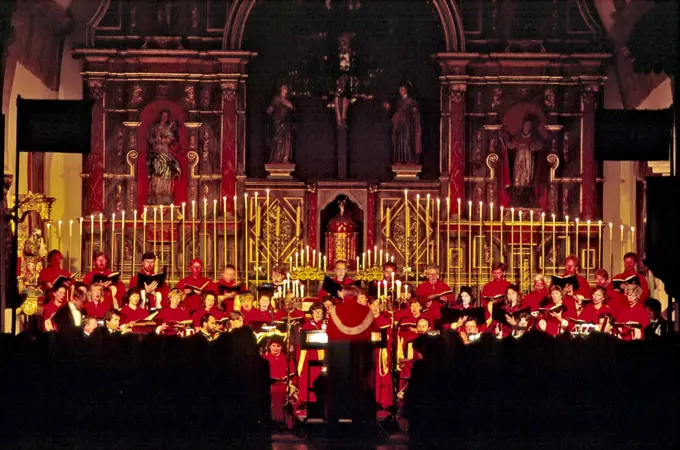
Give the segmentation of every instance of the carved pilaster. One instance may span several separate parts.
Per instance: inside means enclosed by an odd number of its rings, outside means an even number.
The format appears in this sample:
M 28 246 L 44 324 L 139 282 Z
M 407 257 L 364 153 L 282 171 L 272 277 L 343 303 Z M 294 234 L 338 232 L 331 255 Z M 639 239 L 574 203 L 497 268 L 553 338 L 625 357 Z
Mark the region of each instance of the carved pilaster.
M 105 91 L 105 84 L 103 80 L 88 80 L 87 87 L 89 96 L 94 102 L 92 114 L 91 152 L 88 158 L 88 170 L 89 176 L 87 180 L 87 212 L 102 212 L 104 209 L 104 137 L 105 115 L 104 105 Z
M 594 150 L 595 118 L 596 101 L 599 90 L 599 85 L 586 85 L 582 94 L 582 139 L 581 158 L 582 164 L 581 171 L 582 175 L 581 192 L 581 214 L 583 219 L 594 219 L 597 206 L 596 176 L 597 172 Z
M 465 102 L 466 84 L 451 84 L 449 90 L 451 101 L 451 135 L 450 140 L 451 144 L 449 168 L 450 186 L 449 192 L 452 199 L 465 197 L 464 175 L 465 167 Z

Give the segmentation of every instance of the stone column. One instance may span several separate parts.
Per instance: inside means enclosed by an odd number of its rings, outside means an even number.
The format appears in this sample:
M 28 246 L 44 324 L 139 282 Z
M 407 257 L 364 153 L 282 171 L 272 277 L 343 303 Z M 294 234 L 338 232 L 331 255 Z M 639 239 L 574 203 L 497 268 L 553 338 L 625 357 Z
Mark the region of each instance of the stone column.
M 221 171 L 222 175 L 221 190 L 222 196 L 226 196 L 228 200 L 227 203 L 228 211 L 233 211 L 233 198 L 236 194 L 237 147 L 237 125 L 238 121 L 237 108 L 237 95 L 238 81 L 221 82 L 221 88 L 222 132 L 221 159 Z
M 596 103 L 596 99 L 599 88 L 597 85 L 587 85 L 581 97 L 581 110 L 582 116 L 581 125 L 582 129 L 581 162 L 582 181 L 581 188 L 581 196 L 582 200 L 581 209 L 581 215 L 584 220 L 595 218 L 595 214 L 597 210 L 597 200 L 596 179 L 597 171 L 594 153 L 595 113 Z
M 89 177 L 87 180 L 87 202 L 86 209 L 87 213 L 103 212 L 104 208 L 104 137 L 105 115 L 104 101 L 105 93 L 105 86 L 103 80 L 88 80 L 88 86 L 89 96 L 94 102 L 92 114 L 91 152 L 88 158 L 88 169 Z

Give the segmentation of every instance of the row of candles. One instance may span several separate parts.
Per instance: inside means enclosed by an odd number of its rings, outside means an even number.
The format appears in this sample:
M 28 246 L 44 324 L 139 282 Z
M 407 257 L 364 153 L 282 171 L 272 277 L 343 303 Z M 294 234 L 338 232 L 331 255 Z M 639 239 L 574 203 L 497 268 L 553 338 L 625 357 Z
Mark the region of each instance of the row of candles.
M 421 264 L 440 263 L 440 245 L 450 249 L 453 239 L 457 240 L 455 248 L 462 249 L 463 233 L 467 232 L 468 261 L 472 261 L 473 231 L 482 236 L 487 232 L 491 242 L 496 235 L 503 246 L 505 235 L 510 234 L 512 245 L 516 244 L 517 230 L 534 232 L 540 230 L 541 242 L 546 242 L 546 232 L 555 249 L 558 235 L 566 238 L 566 254 L 571 253 L 571 233 L 574 233 L 574 248 L 579 249 L 579 236 L 585 228 L 586 253 L 591 254 L 591 234 L 598 236 L 596 264 L 602 268 L 602 252 L 603 234 L 608 230 L 609 248 L 609 269 L 613 271 L 613 245 L 614 227 L 612 223 L 572 220 L 567 216 L 558 224 L 556 216 L 551 214 L 551 223 L 543 212 L 536 218 L 534 211 L 524 212 L 510 207 L 510 221 L 505 220 L 506 207 L 495 208 L 493 203 L 488 203 L 488 215 L 483 202 L 479 202 L 476 212 L 477 220 L 473 218 L 473 201 L 467 201 L 467 220 L 463 220 L 463 203 L 459 197 L 456 201 L 456 214 L 453 218 L 450 198 L 445 198 L 445 215 L 442 221 L 440 198 L 416 195 L 415 205 L 404 190 L 404 228 L 407 240 L 403 249 L 398 249 L 392 240 L 393 210 L 396 206 L 386 209 L 386 242 L 397 250 L 402 250 L 406 267 L 414 266 L 418 278 Z M 209 224 L 209 200 L 203 198 L 202 218 L 193 200 L 188 208 L 186 204 L 145 208 L 140 218 L 136 210 L 132 212 L 132 220 L 126 218 L 126 212 L 113 213 L 106 225 L 110 229 L 111 251 L 116 247 L 116 238 L 120 243 L 116 261 L 111 261 L 112 266 L 118 264 L 122 270 L 125 253 L 125 229 L 132 221 L 132 238 L 135 243 L 140 222 L 144 231 L 152 226 L 154 241 L 147 247 L 147 231 L 143 233 L 143 249 L 164 250 L 166 225 L 169 225 L 170 269 L 173 273 L 176 267 L 174 246 L 179 242 L 186 243 L 190 233 L 191 243 L 191 258 L 201 256 L 205 262 L 210 254 L 218 262 L 217 232 L 219 220 L 217 199 L 212 200 L 212 223 Z M 271 274 L 270 229 L 262 239 L 262 203 L 255 192 L 253 206 L 249 207 L 248 194 L 244 195 L 243 211 L 246 218 L 245 230 L 253 231 L 255 248 L 260 250 L 263 245 L 268 281 Z M 90 234 L 90 262 L 93 255 L 98 224 L 99 248 L 104 248 L 105 217 L 101 214 L 68 221 L 68 236 L 67 249 L 69 260 L 73 250 L 74 224 L 78 223 L 77 255 L 82 255 L 85 221 L 89 222 Z M 295 269 L 301 266 L 311 266 L 327 272 L 327 256 L 308 246 L 302 247 L 301 232 L 301 213 L 299 204 L 295 210 L 295 237 L 298 243 L 296 253 L 289 256 L 289 267 Z M 356 259 L 357 270 L 394 260 L 394 254 L 375 246 Z M 62 248 L 62 220 L 55 224 L 47 223 L 47 248 Z M 234 196 L 232 264 L 238 267 L 238 198 Z M 631 250 L 635 249 L 635 227 L 619 226 L 621 252 L 628 245 Z M 446 251 L 446 274 L 456 273 L 457 282 L 461 282 L 462 263 L 452 268 L 451 252 Z M 254 251 L 245 245 L 245 260 L 260 268 L 260 251 Z M 222 197 L 222 225 L 226 233 L 228 225 L 227 198 Z M 276 203 L 275 236 L 280 237 L 281 221 L 281 205 Z M 545 269 L 545 247 L 541 245 L 541 255 L 536 269 Z M 183 250 L 179 264 L 184 278 L 187 255 Z M 267 189 L 264 204 L 266 218 L 270 208 L 270 193 Z M 203 233 L 202 255 L 197 255 L 196 247 L 202 229 Z M 417 244 L 415 248 L 425 248 L 412 255 L 409 242 L 413 237 Z M 418 223 L 412 227 L 410 209 L 416 212 Z M 159 251 L 160 265 L 165 266 L 165 252 Z M 136 261 L 136 245 L 131 245 L 132 261 Z M 223 262 L 228 262 L 226 241 L 223 250 Z M 218 264 L 213 263 L 213 276 L 217 278 Z M 53 230 L 57 235 L 57 246 L 52 241 Z M 212 232 L 211 249 L 208 245 L 208 233 Z M 424 236 L 420 237 L 421 223 L 425 226 Z M 519 245 L 522 246 L 523 233 L 519 232 Z M 530 272 L 533 273 L 533 262 L 530 258 Z M 449 231 L 441 237 L 441 228 Z M 272 226 L 271 221 L 266 219 L 266 227 Z M 169 210 L 169 222 L 164 218 Z M 476 264 L 481 276 L 481 264 Z M 85 270 L 81 259 L 80 271 Z M 248 226 L 254 221 L 254 230 Z M 467 270 L 469 280 L 472 270 Z M 500 217 L 494 221 L 497 211 Z M 187 208 L 191 215 L 186 217 Z M 587 272 L 592 265 L 586 265 Z M 425 219 L 420 219 L 423 212 Z

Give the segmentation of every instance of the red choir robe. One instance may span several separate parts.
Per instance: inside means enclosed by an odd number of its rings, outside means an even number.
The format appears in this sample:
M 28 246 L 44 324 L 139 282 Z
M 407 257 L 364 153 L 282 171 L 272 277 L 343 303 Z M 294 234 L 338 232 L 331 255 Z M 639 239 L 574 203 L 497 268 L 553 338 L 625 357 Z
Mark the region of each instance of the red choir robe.
M 347 277 L 345 277 L 341 280 L 340 280 L 336 277 L 335 277 L 331 279 L 331 280 L 341 285 L 341 286 L 345 286 L 353 284 L 354 282 L 351 278 Z M 320 289 L 318 293 L 318 299 L 321 300 L 327 295 L 329 295 L 330 294 L 323 289 Z
M 168 298 L 169 289 L 166 281 L 161 287 L 156 290 L 161 296 L 161 307 L 164 308 L 169 307 Z M 136 273 L 130 280 L 128 288 L 138 287 L 144 292 L 144 286 L 138 286 L 138 277 Z M 155 309 L 155 299 L 151 298 L 153 296 L 147 296 L 144 306 L 151 309 Z M 154 272 L 147 272 L 142 269 L 139 272 L 148 275 L 154 275 Z
M 257 316 L 257 312 L 254 308 L 247 311 L 245 309 L 241 309 L 240 312 L 243 316 L 244 320 L 244 326 L 248 326 L 251 321 L 255 321 L 255 317 Z
M 414 340 L 417 336 L 417 334 L 409 329 L 411 327 L 415 328 L 419 319 L 423 318 L 427 319 L 430 324 L 430 330 L 432 327 L 433 323 L 431 318 L 424 313 L 421 312 L 416 318 L 409 309 L 409 314 L 400 320 L 398 330 L 398 347 L 405 355 L 408 343 Z
M 385 330 L 387 334 L 387 348 L 378 348 L 374 350 L 376 359 L 375 368 L 375 395 L 376 403 L 386 410 L 393 402 L 393 390 L 391 351 L 393 339 L 391 326 L 392 322 L 390 318 L 384 314 L 380 314 L 376 317 L 374 316 L 375 327 L 380 330 Z
M 493 319 L 488 329 L 493 331 L 494 336 L 502 338 L 511 337 L 513 329 L 509 324 L 499 322 Z M 500 305 L 494 306 L 504 310 L 507 314 L 511 314 L 516 312 L 527 307 L 521 302 L 520 304 L 515 306 L 509 307 L 505 307 L 499 304 Z
M 132 309 L 129 305 L 125 305 L 120 311 L 121 319 L 120 324 L 126 324 L 132 322 L 141 321 L 149 316 L 149 312 L 145 309 L 138 305 L 136 309 Z
M 649 316 L 642 303 L 638 302 L 632 307 L 628 305 L 619 309 L 616 313 L 615 317 L 615 321 L 619 323 L 634 322 L 640 323 L 642 330 L 649 325 Z M 633 328 L 621 327 L 619 330 L 620 337 L 624 340 L 633 340 Z
M 350 342 L 370 342 L 371 332 L 375 329 L 373 314 L 368 306 L 358 304 L 355 297 L 344 298 L 343 303 L 336 306 L 329 311 L 329 316 L 327 326 L 327 331 L 329 342 L 349 341 Z
M 194 311 L 191 317 L 195 328 L 199 328 L 201 319 L 204 315 L 210 313 L 217 321 L 225 317 L 224 313 L 215 307 L 214 307 L 209 310 L 203 309 L 198 309 Z
M 415 295 L 419 299 L 420 303 L 424 305 L 427 303 L 428 297 L 434 295 L 449 291 L 451 290 L 450 286 L 438 279 L 436 283 L 431 283 L 427 281 L 421 284 L 416 288 Z
M 436 300 L 432 300 L 430 305 L 426 309 L 424 312 L 425 315 L 430 318 L 430 322 L 433 326 L 441 320 L 441 311 L 442 303 Z
M 244 318 L 244 325 L 248 323 L 257 322 L 263 322 L 269 324 L 273 322 L 274 318 L 274 314 L 271 310 L 267 311 L 263 311 L 259 309 L 252 309 L 248 315 L 248 322 L 245 322 L 245 315 Z
M 183 291 L 188 284 L 195 287 L 200 287 L 207 283 L 208 283 L 202 292 L 207 292 L 209 291 L 218 294 L 218 289 L 217 284 L 210 279 L 204 276 L 194 277 L 190 275 L 178 281 L 176 288 Z M 191 314 L 200 308 L 202 299 L 200 294 L 193 293 L 187 294 L 183 302 L 183 308 Z
M 584 307 L 579 317 L 579 319 L 592 324 L 598 324 L 600 315 L 606 313 L 612 313 L 612 308 L 603 303 L 599 305 L 599 308 L 596 308 L 594 304 L 590 303 Z
M 504 279 L 499 280 L 493 280 L 485 284 L 482 290 L 481 296 L 482 296 L 481 302 L 482 306 L 486 307 L 489 302 L 489 298 L 492 298 L 500 296 L 505 296 L 508 288 L 511 284 L 510 282 Z
M 125 287 L 119 276 L 118 282 L 116 284 L 112 284 L 111 287 L 115 287 L 115 296 L 119 308 L 122 308 L 123 304 L 123 299 L 125 295 Z M 89 287 L 93 283 L 94 275 L 100 275 L 107 276 L 114 272 L 107 268 L 103 272 L 95 269 L 89 272 L 83 277 L 82 282 Z M 113 306 L 113 298 L 112 291 L 109 287 L 104 290 L 104 295 L 111 303 Z
M 528 306 L 530 307 L 532 312 L 537 310 L 540 306 L 541 300 L 542 302 L 544 298 L 549 296 L 549 291 L 546 289 L 536 291 L 535 290 L 524 296 L 522 303 L 525 307 Z
M 179 322 L 191 320 L 189 313 L 179 307 L 174 309 L 168 306 L 161 309 L 155 319 L 157 323 L 161 324 L 171 322 Z M 168 335 L 172 335 L 176 334 L 176 330 L 170 328 L 166 330 L 165 329 L 164 334 Z
M 312 349 L 308 350 L 300 350 L 300 354 L 298 359 L 297 372 L 299 375 L 297 387 L 299 391 L 298 396 L 299 402 L 307 402 L 309 397 L 309 402 L 316 402 L 316 397 L 312 389 L 315 381 L 322 371 L 322 367 L 317 365 L 309 365 L 309 361 L 323 361 L 325 357 L 325 351 L 318 349 Z M 323 322 L 318 322 L 311 320 L 302 325 L 302 331 L 317 330 L 324 330 Z
M 552 336 L 556 336 L 564 331 L 560 321 L 550 315 L 547 311 L 542 318 L 538 319 L 537 328 Z M 569 309 L 569 305 L 568 307 L 563 300 L 563 304 L 567 307 L 567 311 L 562 313 L 562 317 L 566 319 Z M 547 308 L 551 308 L 557 305 L 551 301 L 551 302 L 543 307 Z M 541 328 L 541 323 L 545 323 L 545 329 Z
M 281 322 L 288 318 L 288 312 L 282 309 L 274 313 L 273 320 Z M 296 309 L 294 309 L 290 314 L 291 319 L 301 319 L 303 320 L 307 317 L 303 311 Z
M 277 422 L 284 422 L 285 418 L 284 411 L 284 407 L 286 403 L 288 388 L 288 380 L 296 374 L 292 360 L 289 360 L 282 351 L 279 355 L 275 356 L 270 353 L 265 354 L 264 357 L 269 364 L 270 370 L 270 375 L 272 380 L 271 393 L 271 409 L 272 419 Z
M 57 312 L 57 310 L 66 304 L 66 301 L 57 305 L 54 300 L 53 299 L 43 307 L 43 315 L 42 328 L 44 332 L 46 330 L 45 326 L 45 322 L 51 319 L 53 315 Z
M 216 286 L 216 291 L 219 295 L 220 291 L 220 286 L 226 287 L 228 288 L 232 288 L 239 284 L 236 280 L 228 281 L 223 280 L 225 279 L 220 279 Z M 223 304 L 224 311 L 227 315 L 234 310 L 234 298 L 230 298 L 228 299 L 224 299 Z M 241 284 L 238 292 L 241 293 L 246 292 L 246 288 L 245 284 Z
M 633 276 L 637 276 L 640 281 L 640 286 L 642 290 L 642 293 L 639 300 L 639 303 L 644 303 L 649 297 L 650 292 L 647 280 L 645 276 L 641 274 L 634 270 L 629 271 L 625 271 L 613 277 L 612 280 L 624 280 Z
M 111 300 L 103 297 L 100 302 L 96 303 L 90 300 L 86 301 L 83 306 L 84 308 L 84 315 L 95 317 L 97 319 L 102 319 L 107 311 L 111 310 L 113 307 Z
M 70 273 L 60 267 L 53 267 L 49 266 L 42 269 L 39 275 L 38 280 L 38 284 L 45 290 L 46 283 L 52 284 L 59 276 L 63 276 L 67 278 L 71 277 Z

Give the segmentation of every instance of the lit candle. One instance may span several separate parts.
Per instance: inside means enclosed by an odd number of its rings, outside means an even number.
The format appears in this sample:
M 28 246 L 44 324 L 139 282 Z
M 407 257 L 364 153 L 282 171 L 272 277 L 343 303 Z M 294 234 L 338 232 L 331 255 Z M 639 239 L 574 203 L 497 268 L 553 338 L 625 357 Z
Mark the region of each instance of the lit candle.
M 609 227 L 609 263 L 610 273 L 613 273 L 613 225 L 610 221 L 608 225 Z
M 297 250 L 295 253 L 295 267 L 297 268 L 299 265 L 299 253 Z
M 552 243 L 553 255 L 554 263 L 553 267 L 556 268 L 557 266 L 556 262 L 558 257 L 557 249 L 556 244 L 556 215 L 552 213 Z
M 260 204 L 258 198 L 259 193 L 256 191 L 254 195 L 255 199 L 255 248 L 254 246 L 255 254 L 255 271 L 256 281 L 255 279 L 256 286 L 259 285 L 259 256 L 260 252 L 259 248 L 260 230 L 260 213 L 261 215 Z
M 322 270 L 322 256 L 323 256 L 321 252 L 319 252 L 318 257 L 318 269 L 321 270 Z
M 223 195 L 223 263 L 226 267 L 227 263 L 227 246 L 228 248 L 227 241 L 227 197 Z
M 569 230 L 568 232 L 569 224 L 569 215 L 565 216 L 565 226 L 566 246 L 566 251 L 567 255 L 571 255 L 570 247 Z
M 157 208 L 153 206 L 153 250 L 155 254 L 156 252 L 156 245 L 157 235 L 156 231 L 157 215 Z
M 377 246 L 374 246 L 374 264 L 377 264 L 377 259 L 378 255 Z
M 182 278 L 186 277 L 185 276 L 185 272 L 186 260 L 185 256 L 186 230 L 185 231 L 186 218 L 185 211 L 186 207 L 186 203 L 184 201 L 181 206 L 181 232 L 182 230 L 181 237 L 181 246 L 180 244 L 182 258 L 181 263 L 181 270 Z
M 368 257 L 369 265 L 371 265 L 371 250 L 368 250 Z
M 306 245 L 306 252 L 305 260 L 308 266 L 309 264 L 310 266 L 310 258 L 309 245 Z
M 395 273 L 393 272 L 390 273 L 391 279 L 391 288 L 394 293 L 395 281 Z
M 207 255 L 208 257 L 207 248 L 207 222 L 208 216 L 207 197 L 204 197 L 203 204 L 204 202 L 203 215 L 203 263 L 207 266 Z
M 543 211 L 541 214 L 541 260 L 540 267 L 544 274 L 545 274 L 545 266 L 546 268 L 545 259 L 545 214 Z
M 271 257 L 270 246 L 271 234 L 270 211 L 270 190 L 266 188 L 265 216 L 266 226 L 266 252 L 267 274 L 267 282 L 271 282 Z
M 135 243 L 136 243 L 137 221 L 137 210 L 133 210 L 133 236 L 132 255 L 131 274 L 131 278 L 134 274 L 134 269 L 136 257 L 136 247 Z
M 124 247 L 125 225 L 125 212 L 124 209 L 121 213 L 121 237 L 120 258 L 120 270 L 121 274 L 123 273 L 124 257 Z
M 366 268 L 366 254 L 364 251 L 362 254 L 362 266 L 365 270 Z
M 300 291 L 299 298 L 303 298 L 305 297 L 304 293 L 305 289 L 304 285 L 300 285 Z
M 95 232 L 94 225 L 94 215 L 91 215 L 91 219 L 90 240 L 90 251 L 89 260 L 92 264 L 93 261 L 94 243 L 94 236 Z M 81 262 L 81 267 L 82 265 L 82 260 Z M 81 233 L 82 235 L 82 231 L 81 229 Z M 81 273 L 83 272 L 81 269 Z
M 100 251 L 104 251 L 103 231 L 103 213 L 101 213 L 99 214 L 100 234 Z
M 236 194 L 233 198 L 234 206 L 233 214 L 234 228 L 234 234 L 233 255 L 233 259 L 237 274 L 238 272 L 238 232 L 237 219 L 238 215 L 237 210 L 237 198 Z
M 386 297 L 387 297 L 388 293 L 387 292 L 387 280 L 383 280 L 382 282 L 383 286 L 383 296 Z
M 78 256 L 80 260 L 80 272 L 83 273 L 83 263 L 82 250 L 83 228 L 83 224 L 84 218 L 80 216 L 79 221 L 79 240 L 78 238 L 79 245 L 79 249 Z
M 425 219 L 426 231 L 425 229 L 426 253 L 426 264 L 430 264 L 430 194 L 428 193 L 426 198 Z
M 293 264 L 293 257 L 292 254 L 289 258 L 289 270 L 292 271 L 294 267 Z
M 578 258 L 579 254 L 579 217 L 575 218 L 575 253 Z
M 111 240 L 110 255 L 112 269 L 115 262 L 114 248 L 115 240 L 115 213 L 116 212 L 112 213 L 111 226 Z
M 598 251 L 597 266 L 603 268 L 604 266 L 603 262 L 602 261 L 602 221 L 598 219 Z
M 500 238 L 500 247 L 499 245 L 500 253 L 500 259 L 503 264 L 504 262 L 504 254 L 503 250 L 504 246 L 503 235 L 504 213 L 504 206 L 500 206 L 499 230 Z
M 391 213 L 391 209 L 389 206 L 386 210 L 386 238 L 389 239 L 390 237 L 390 225 Z
M 586 234 L 587 238 L 586 247 L 586 255 L 584 264 L 586 268 L 586 279 L 588 279 L 589 271 L 589 267 L 590 265 L 588 259 L 589 261 L 590 255 L 590 229 L 591 221 L 587 219 L 587 227 Z
M 327 259 L 325 254 L 323 257 L 323 265 L 324 263 L 323 271 L 326 272 L 327 270 Z
M 195 231 L 195 227 L 196 209 L 195 200 L 192 200 L 192 207 L 191 209 L 192 213 L 191 218 L 192 240 L 192 258 L 193 260 L 196 256 L 196 246 Z
M 70 273 L 71 271 L 71 256 L 72 238 L 72 234 L 73 220 L 69 220 L 69 238 L 67 254 L 67 258 L 68 260 L 67 265 L 67 269 Z
M 381 297 L 381 282 L 377 282 L 377 298 L 380 299 Z
M 462 258 L 461 235 L 461 221 L 462 209 L 461 198 L 457 198 L 457 253 L 459 262 L 457 266 L 456 281 L 458 285 L 462 285 L 461 274 Z
M 447 284 L 451 284 L 450 281 L 450 273 L 451 269 L 450 258 L 450 203 L 450 197 L 447 196 L 446 201 L 446 260 L 446 264 Z
M 46 225 L 47 232 L 46 235 L 46 243 L 45 243 L 47 248 L 50 249 L 51 239 L 51 224 L 48 222 Z
M 249 264 L 250 260 L 249 241 L 249 232 L 250 234 L 249 225 L 248 200 L 248 195 L 246 192 L 244 195 L 244 217 L 243 221 L 244 237 L 244 274 L 246 286 L 247 288 L 249 280 Z
M 161 257 L 161 268 L 165 267 L 164 260 L 164 218 L 163 205 L 160 205 L 159 209 L 160 221 L 160 243 L 159 250 Z
M 410 216 L 408 198 L 408 190 L 404 190 L 404 197 L 405 219 L 405 226 L 406 238 L 410 237 Z M 407 250 L 408 248 L 408 244 L 406 244 Z
M 213 244 L 213 267 L 214 271 L 213 275 L 214 275 L 213 279 L 217 279 L 217 267 L 218 263 L 217 254 L 217 199 L 213 199 L 213 234 L 212 238 Z
M 61 227 L 62 229 L 62 220 L 59 220 L 58 223 L 58 245 L 57 247 L 60 251 L 61 249 L 62 245 Z
M 395 280 L 396 288 L 395 294 L 397 298 L 399 298 L 401 294 L 401 286 L 402 282 L 399 280 Z
M 359 271 L 360 269 L 360 259 L 357 255 L 356 260 L 356 270 Z
M 635 241 L 636 243 L 635 231 L 635 227 L 630 226 L 632 227 L 630 228 L 631 246 L 631 250 L 632 252 L 636 252 L 636 248 Z
M 383 251 L 381 248 L 379 251 L 379 265 L 382 266 L 383 262 Z
M 440 198 L 437 198 L 437 205 L 436 236 L 436 262 L 438 266 L 440 263 L 440 242 L 441 238 L 440 233 L 440 229 L 441 215 L 440 211 L 441 205 Z
M 473 243 L 472 238 L 472 201 L 468 201 L 468 255 L 469 267 L 467 271 L 468 275 L 467 278 L 467 285 L 471 287 L 472 266 L 471 261 L 472 263 L 472 247 Z
M 311 266 L 313 267 L 316 266 L 316 251 L 315 248 L 312 252 L 312 262 Z

